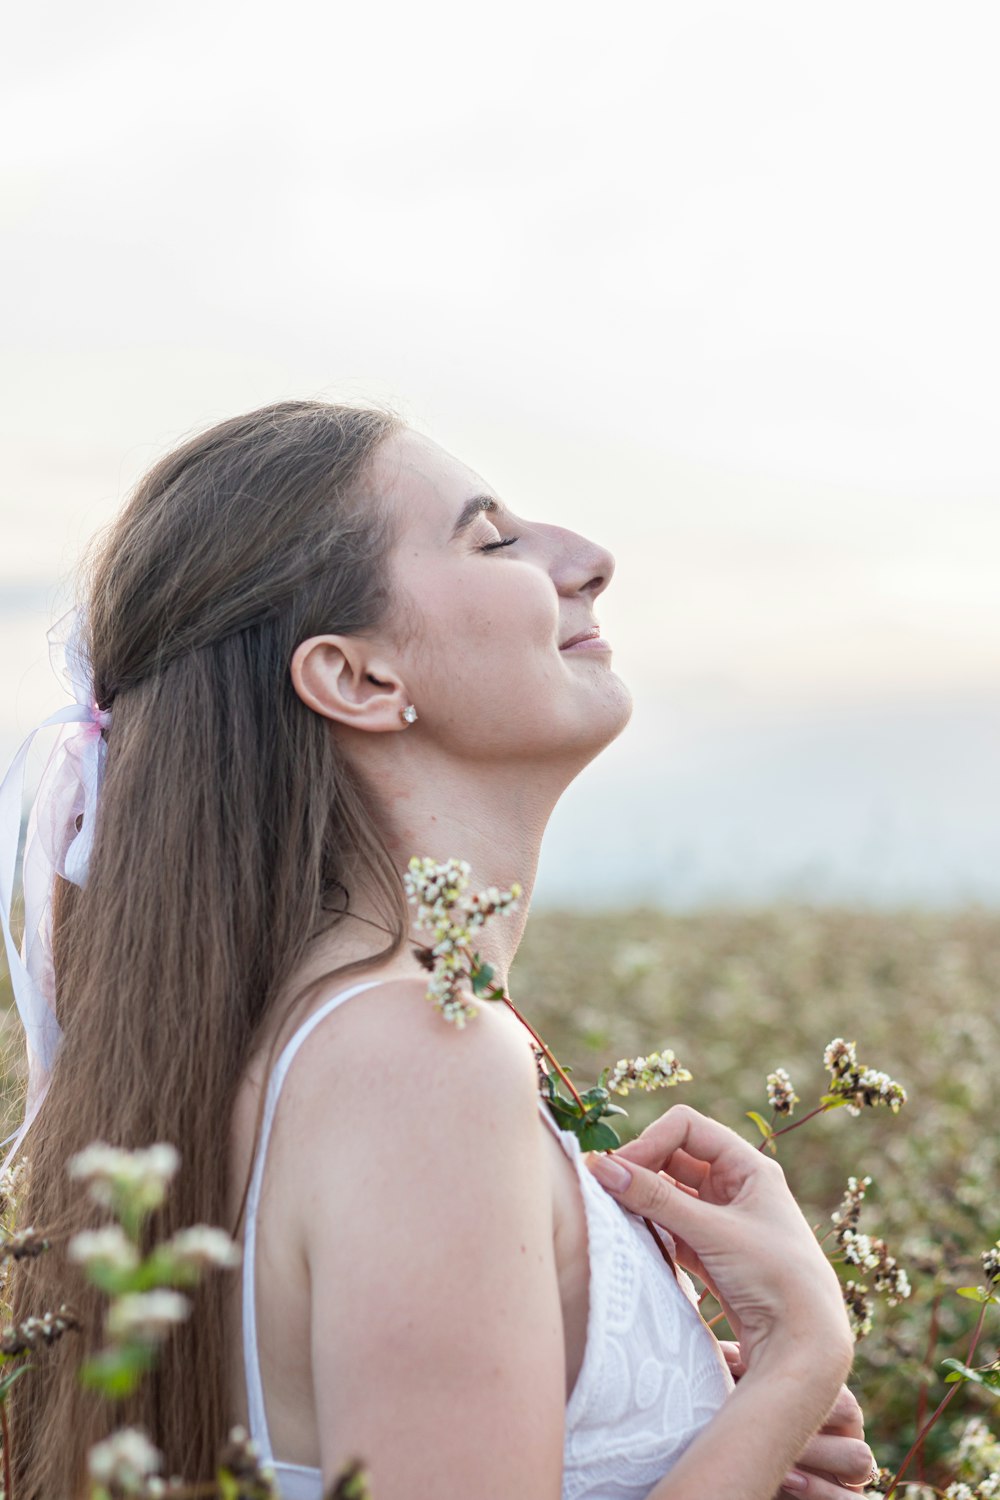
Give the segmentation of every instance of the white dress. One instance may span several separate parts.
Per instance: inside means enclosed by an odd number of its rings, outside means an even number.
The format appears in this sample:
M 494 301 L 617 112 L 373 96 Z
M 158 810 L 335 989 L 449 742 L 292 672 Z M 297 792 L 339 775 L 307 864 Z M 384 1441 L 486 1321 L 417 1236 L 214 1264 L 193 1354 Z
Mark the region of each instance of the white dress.
M 583 1363 L 566 1409 L 562 1500 L 644 1500 L 724 1401 L 733 1384 L 715 1338 L 698 1313 L 690 1283 L 682 1273 L 675 1279 L 641 1220 L 625 1212 L 602 1189 L 584 1165 L 576 1135 L 559 1130 L 540 1099 L 542 1114 L 576 1167 L 585 1208 L 589 1247 L 589 1307 Z M 295 1033 L 281 1053 L 268 1084 L 262 1128 L 247 1201 L 242 1290 L 244 1355 L 250 1434 L 258 1446 L 262 1462 L 273 1466 L 283 1500 L 323 1500 L 321 1470 L 276 1459 L 271 1451 L 257 1348 L 255 1304 L 255 1237 L 265 1158 L 281 1087 L 297 1051 L 314 1028 L 342 1002 L 382 981 L 374 980 L 351 987 L 323 1003 Z

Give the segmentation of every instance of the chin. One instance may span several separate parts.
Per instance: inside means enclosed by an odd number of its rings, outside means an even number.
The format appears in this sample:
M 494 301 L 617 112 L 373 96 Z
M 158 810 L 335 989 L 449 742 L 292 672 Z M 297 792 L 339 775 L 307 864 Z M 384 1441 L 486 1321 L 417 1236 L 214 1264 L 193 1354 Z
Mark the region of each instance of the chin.
M 609 671 L 594 694 L 585 729 L 584 745 L 590 750 L 587 760 L 591 759 L 620 735 L 630 720 L 633 709 L 633 699 L 630 689 L 618 675 Z

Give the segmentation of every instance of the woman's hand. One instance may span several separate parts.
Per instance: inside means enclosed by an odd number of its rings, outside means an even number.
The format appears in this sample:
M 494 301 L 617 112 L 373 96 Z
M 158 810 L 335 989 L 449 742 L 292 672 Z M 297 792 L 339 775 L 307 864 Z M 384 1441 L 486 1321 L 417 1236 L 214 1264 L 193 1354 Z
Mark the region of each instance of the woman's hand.
M 793 1495 L 810 1500 L 843 1500 L 844 1490 L 862 1493 L 871 1480 L 876 1465 L 872 1451 L 865 1442 L 862 1411 L 852 1393 L 846 1386 L 841 1389 L 825 1423 L 805 1447 L 779 1493 L 781 1500 Z
M 853 1345 L 838 1280 L 787 1187 L 780 1166 L 725 1127 L 682 1104 L 671 1109 L 633 1141 L 609 1155 L 590 1155 L 587 1166 L 624 1208 L 668 1229 L 677 1241 L 680 1262 L 700 1278 L 720 1300 L 738 1337 L 748 1372 L 763 1361 L 787 1366 L 790 1358 L 818 1388 L 828 1386 L 827 1407 L 849 1368 Z
M 858 1401 L 847 1386 L 842 1386 L 824 1424 L 803 1449 L 775 1500 L 783 1500 L 793 1495 L 812 1500 L 839 1500 L 845 1489 L 860 1492 L 866 1488 L 876 1464 L 872 1452 L 865 1442 L 863 1414 Z M 720 1346 L 734 1380 L 738 1382 L 746 1370 L 737 1342 L 720 1341 Z

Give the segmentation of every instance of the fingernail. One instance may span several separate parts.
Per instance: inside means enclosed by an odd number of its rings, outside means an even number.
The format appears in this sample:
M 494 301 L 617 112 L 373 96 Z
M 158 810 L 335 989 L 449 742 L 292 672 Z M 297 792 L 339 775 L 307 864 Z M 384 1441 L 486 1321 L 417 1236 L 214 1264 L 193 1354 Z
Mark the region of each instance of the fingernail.
M 628 1188 L 632 1180 L 632 1174 L 621 1162 L 608 1155 L 596 1154 L 590 1157 L 590 1169 L 602 1185 L 614 1192 L 621 1192 Z
M 805 1491 L 808 1487 L 808 1480 L 805 1475 L 797 1471 L 791 1471 L 785 1477 L 782 1482 L 782 1488 L 791 1491 Z

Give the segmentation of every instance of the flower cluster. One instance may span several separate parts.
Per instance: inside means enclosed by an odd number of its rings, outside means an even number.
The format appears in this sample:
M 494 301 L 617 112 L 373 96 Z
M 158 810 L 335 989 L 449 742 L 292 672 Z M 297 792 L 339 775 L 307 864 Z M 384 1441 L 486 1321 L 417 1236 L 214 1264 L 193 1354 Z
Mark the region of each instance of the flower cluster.
M 80 1265 L 88 1281 L 110 1295 L 105 1325 L 107 1345 L 86 1361 L 80 1373 L 83 1384 L 116 1398 L 130 1394 L 143 1374 L 154 1366 L 161 1344 L 191 1313 L 193 1303 L 176 1288 L 195 1286 L 206 1268 L 233 1268 L 241 1263 L 241 1250 L 222 1229 L 200 1224 L 179 1231 L 170 1239 L 154 1245 L 144 1258 L 140 1248 L 143 1219 L 164 1201 L 170 1183 L 181 1159 L 174 1146 L 162 1143 L 131 1152 L 95 1141 L 67 1163 L 70 1176 L 84 1183 L 92 1200 L 110 1209 L 117 1221 L 72 1235 L 67 1246 L 67 1259 Z
M 140 1428 L 125 1428 L 114 1433 L 107 1439 L 91 1447 L 88 1456 L 88 1470 L 92 1481 L 113 1495 L 149 1496 L 157 1493 L 159 1487 L 150 1481 L 158 1474 L 162 1463 L 162 1454 L 151 1442 L 146 1432 Z
M 856 1342 L 860 1341 L 872 1330 L 872 1304 L 868 1296 L 868 1287 L 862 1283 L 857 1283 L 851 1280 L 843 1288 L 843 1295 L 850 1325 Z
M 113 1147 L 101 1142 L 94 1142 L 71 1158 L 68 1164 L 69 1175 L 85 1184 L 92 1200 L 121 1216 L 124 1209 L 141 1214 L 159 1207 L 164 1200 L 168 1184 L 175 1174 L 180 1162 L 179 1153 L 173 1145 L 162 1143 L 134 1151 Z
M 157 1288 L 150 1291 L 127 1293 L 114 1299 L 108 1312 L 106 1328 L 111 1339 L 117 1343 L 137 1343 L 149 1345 L 159 1343 L 180 1323 L 187 1319 L 192 1305 L 188 1298 L 173 1290 Z
M 859 1179 L 853 1176 L 848 1179 L 848 1185 L 840 1205 L 831 1216 L 836 1232 L 836 1238 L 845 1262 L 873 1275 L 873 1290 L 886 1297 L 889 1306 L 895 1306 L 910 1296 L 911 1288 L 907 1274 L 889 1253 L 885 1240 L 858 1232 L 862 1204 L 872 1180 L 870 1176 Z M 869 1290 L 865 1287 L 857 1289 L 864 1295 Z
M 69 1260 L 87 1267 L 105 1267 L 116 1271 L 131 1272 L 139 1265 L 140 1257 L 137 1247 L 126 1235 L 120 1224 L 114 1223 L 95 1230 L 81 1231 L 71 1238 L 67 1246 L 67 1255 Z
M 345 1467 L 335 1481 L 325 1500 L 371 1500 L 370 1476 L 363 1463 L 358 1460 L 352 1460 Z
M 971 1485 L 962 1481 L 957 1481 L 949 1485 L 943 1492 L 943 1500 L 997 1500 L 1000 1495 L 1000 1472 L 993 1471 L 975 1484 Z
M 28 1158 L 21 1156 L 15 1164 L 5 1169 L 0 1176 L 0 1214 L 4 1213 L 16 1197 L 22 1182 L 28 1170 L 29 1164 Z
M 27 1258 L 35 1258 L 50 1247 L 49 1239 L 41 1235 L 31 1226 L 6 1237 L 0 1244 L 0 1259 L 10 1258 L 16 1260 Z
M 1000 1471 L 1000 1443 L 981 1417 L 974 1416 L 967 1422 L 957 1450 L 956 1457 L 959 1473 L 968 1480 L 976 1481 Z
M 271 1465 L 262 1465 L 258 1446 L 248 1435 L 245 1428 L 237 1426 L 230 1430 L 228 1439 L 219 1456 L 219 1466 L 238 1483 L 238 1495 L 248 1497 L 278 1497 L 275 1472 Z
M 782 1068 L 778 1068 L 767 1076 L 767 1097 L 773 1111 L 778 1117 L 790 1117 L 799 1098 L 795 1092 L 788 1072 Z
M 403 878 L 408 901 L 417 907 L 416 925 L 431 931 L 432 943 L 420 955 L 431 975 L 426 994 L 445 1019 L 462 1028 L 478 1011 L 466 988 L 469 981 L 477 994 L 493 975 L 473 950 L 473 933 L 491 917 L 506 915 L 516 909 L 523 890 L 516 882 L 506 891 L 493 886 L 477 894 L 466 895 L 471 868 L 466 861 L 450 859 L 441 864 L 414 855 Z
M 838 1232 L 837 1237 L 847 1263 L 873 1274 L 873 1287 L 875 1292 L 885 1295 L 889 1306 L 895 1306 L 910 1296 L 911 1288 L 906 1271 L 899 1266 L 882 1239 L 858 1233 L 854 1229 L 845 1228 Z
M 985 1275 L 989 1284 L 993 1284 L 1000 1280 L 1000 1241 L 997 1241 L 991 1248 L 982 1254 L 981 1259 Z
M 884 1104 L 896 1113 L 906 1101 L 907 1096 L 904 1088 L 883 1072 L 863 1067 L 858 1063 L 855 1044 L 836 1037 L 826 1048 L 824 1054 L 824 1065 L 831 1074 L 829 1097 L 838 1101 L 844 1100 L 849 1113 L 855 1116 L 859 1115 L 862 1107 L 873 1107 Z
M 0 1336 L 0 1354 L 9 1357 L 19 1356 L 31 1349 L 37 1349 L 43 1345 L 51 1345 L 67 1331 L 80 1329 L 81 1325 L 72 1309 L 62 1304 L 56 1313 L 48 1312 L 39 1317 L 30 1317 L 16 1326 L 5 1328 Z
M 831 1216 L 833 1224 L 838 1227 L 838 1235 L 847 1230 L 856 1230 L 860 1217 L 861 1205 L 866 1195 L 867 1189 L 873 1181 L 869 1175 L 861 1179 L 851 1176 L 848 1180 L 848 1185 L 840 1205 Z
M 195 1225 L 177 1232 L 160 1248 L 176 1262 L 192 1270 L 216 1268 L 221 1269 L 235 1269 L 241 1264 L 242 1254 L 240 1247 L 221 1228 L 205 1225 Z
M 692 1074 L 679 1063 L 673 1051 L 667 1048 L 631 1060 L 622 1059 L 617 1062 L 607 1075 L 605 1086 L 608 1090 L 622 1096 L 627 1096 L 632 1088 L 647 1091 L 662 1087 L 668 1087 L 691 1080 Z

